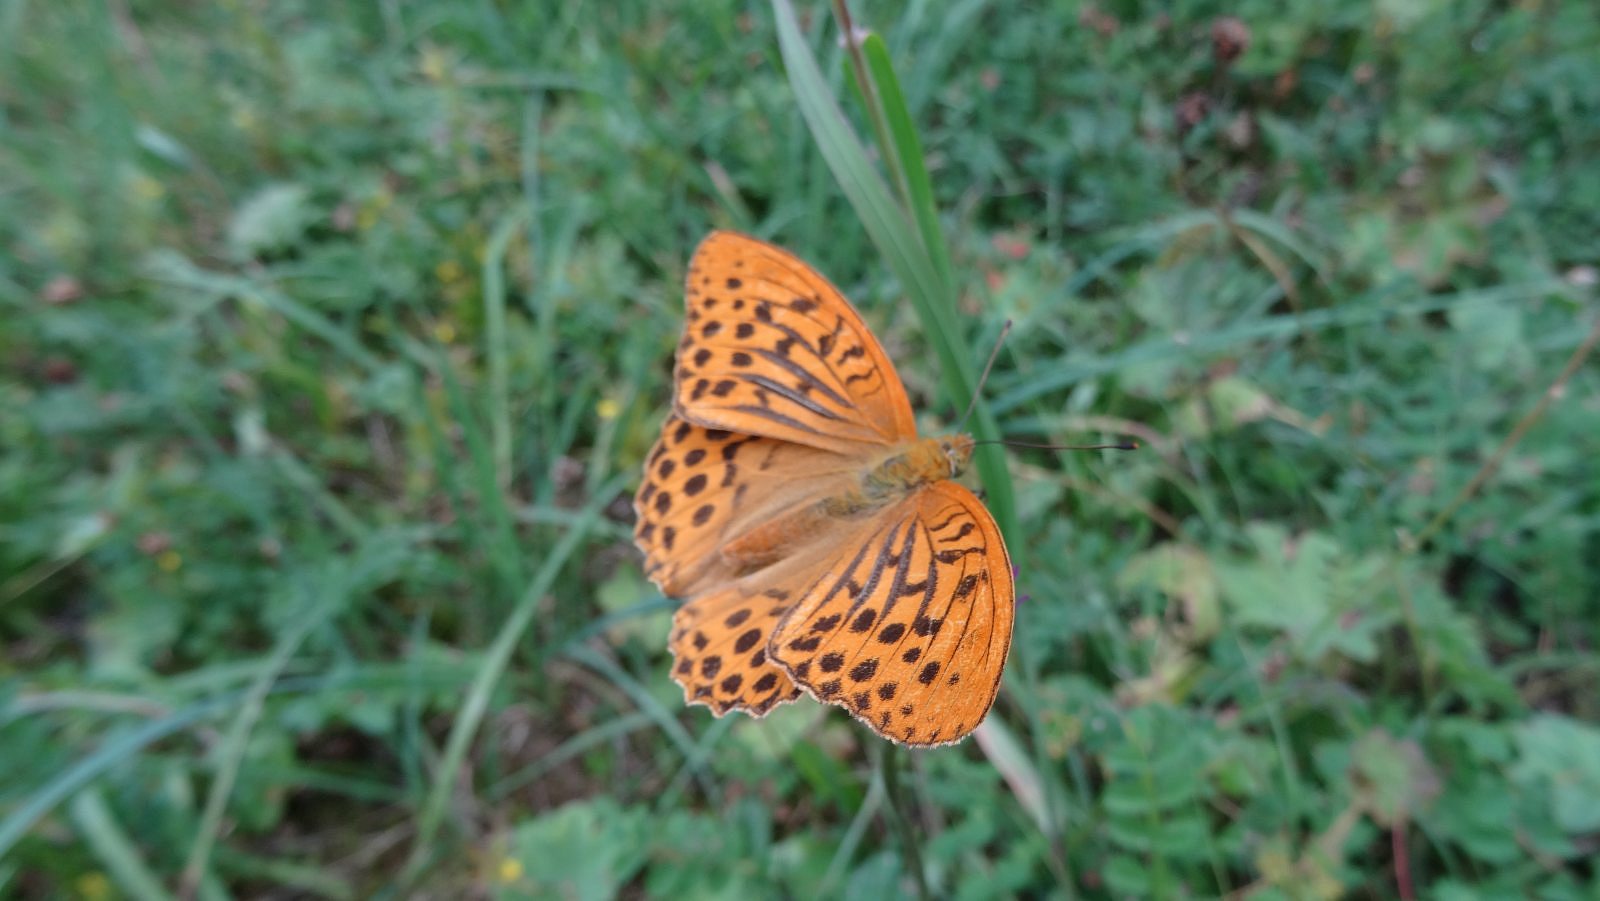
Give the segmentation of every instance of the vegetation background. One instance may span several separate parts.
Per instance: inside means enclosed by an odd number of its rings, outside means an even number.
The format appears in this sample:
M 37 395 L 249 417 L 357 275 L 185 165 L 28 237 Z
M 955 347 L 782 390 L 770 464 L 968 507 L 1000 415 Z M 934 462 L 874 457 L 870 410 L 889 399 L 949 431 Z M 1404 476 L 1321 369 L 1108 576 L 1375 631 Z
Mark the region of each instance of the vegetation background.
M 918 316 L 802 116 L 804 47 L 860 134 L 874 139 L 828 5 L 799 2 L 800 43 L 779 51 L 785 3 L 227 2 L 5 0 L 0 28 L 0 895 L 22 897 L 885 896 L 1596 898 L 1600 874 L 1600 369 L 1588 358 L 1600 321 L 1600 13 L 1587 2 L 860 2 L 851 10 L 892 62 L 921 151 L 931 181 L 936 228 L 898 226 L 953 275 L 945 330 Z M 631 491 L 665 409 L 686 256 L 710 227 L 744 228 L 793 248 L 844 287 L 885 341 L 930 428 L 958 414 L 934 341 L 976 367 L 1005 318 L 1017 323 L 984 394 L 998 431 L 1020 441 L 1140 438 L 1136 454 L 1008 452 L 1023 600 L 1007 687 L 981 740 L 927 753 L 890 750 L 836 711 L 798 702 L 759 722 L 683 708 L 663 644 L 671 607 L 642 578 L 630 541 Z

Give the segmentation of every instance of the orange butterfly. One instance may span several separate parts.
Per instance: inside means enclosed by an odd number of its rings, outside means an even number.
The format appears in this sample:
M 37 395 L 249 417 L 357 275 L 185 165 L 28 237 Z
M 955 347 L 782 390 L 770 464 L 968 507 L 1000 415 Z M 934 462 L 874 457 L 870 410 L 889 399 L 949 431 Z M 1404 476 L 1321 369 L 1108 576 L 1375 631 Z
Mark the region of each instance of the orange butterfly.
M 758 717 L 806 692 L 844 708 L 881 736 L 907 745 L 932 746 L 960 741 L 982 721 L 996 697 L 1013 630 L 1014 574 L 998 526 L 974 493 L 952 480 L 968 465 L 974 441 L 966 435 L 919 439 L 907 394 L 883 349 L 846 298 L 821 275 L 785 250 L 740 234 L 718 230 L 701 242 L 688 269 L 686 329 L 677 349 L 674 407 L 647 462 L 636 502 L 635 541 L 646 557 L 646 571 L 664 593 L 689 599 L 676 613 L 670 643 L 686 702 L 706 704 L 718 715 L 737 709 Z

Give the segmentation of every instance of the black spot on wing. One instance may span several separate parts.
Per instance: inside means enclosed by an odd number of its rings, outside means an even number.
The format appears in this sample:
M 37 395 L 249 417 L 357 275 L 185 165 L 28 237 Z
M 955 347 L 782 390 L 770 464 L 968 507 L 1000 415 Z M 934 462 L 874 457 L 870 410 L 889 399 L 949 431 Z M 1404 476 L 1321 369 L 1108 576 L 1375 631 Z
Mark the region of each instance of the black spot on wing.
M 939 538 L 940 543 L 950 543 L 962 539 L 976 529 L 976 524 L 968 520 L 953 535 Z

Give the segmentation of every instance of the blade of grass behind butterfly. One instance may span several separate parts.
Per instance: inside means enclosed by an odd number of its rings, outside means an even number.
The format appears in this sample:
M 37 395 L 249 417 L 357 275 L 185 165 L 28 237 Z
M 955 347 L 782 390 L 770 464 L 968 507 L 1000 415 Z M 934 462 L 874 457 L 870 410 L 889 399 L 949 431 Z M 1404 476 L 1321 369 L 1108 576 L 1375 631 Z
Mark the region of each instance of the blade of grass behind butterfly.
M 886 120 L 879 134 L 886 134 L 891 145 L 889 158 L 895 161 L 905 207 L 911 211 L 924 249 L 938 276 L 942 302 L 934 306 L 950 320 L 947 333 L 960 335 L 957 319 L 958 289 L 922 148 L 902 87 L 891 62 L 886 42 L 878 34 L 870 34 L 861 44 L 864 73 L 857 73 L 871 82 L 872 90 L 863 94 L 877 103 L 871 111 Z M 1005 773 L 1012 788 L 1027 809 L 1051 850 L 1050 863 L 1058 874 L 1066 871 L 1065 856 L 1057 845 L 1059 837 L 1040 776 L 1049 770 L 1039 743 L 1032 744 L 1038 759 L 1028 760 L 1018 741 L 983 741 L 982 725 L 979 738 L 986 755 Z M 986 485 L 990 487 L 989 503 L 1004 528 L 1010 528 L 1010 480 L 1003 449 L 990 446 L 977 462 Z M 1021 687 L 1027 697 L 1035 695 L 1035 686 L 1028 678 L 1037 667 L 1018 667 L 1011 681 L 1014 687 Z M 998 438 L 998 432 L 980 401 L 978 429 Z M 1029 727 L 1037 735 L 1037 717 L 1029 716 Z M 1017 545 L 1016 560 L 1025 562 L 1023 546 Z M 990 720 L 985 725 L 1005 729 L 998 721 Z M 995 485 L 1003 486 L 1003 492 L 995 492 Z M 999 753 L 1002 748 L 1012 751 L 1008 754 Z M 1034 705 L 1023 705 L 1032 712 Z
M 931 307 L 941 318 L 940 328 L 962 348 L 957 312 L 958 288 L 919 137 L 883 38 L 871 33 L 861 45 L 879 110 L 886 120 L 885 132 L 889 137 L 902 181 L 905 206 L 912 212 L 926 257 L 934 270 L 940 293 Z M 1012 487 L 1003 449 L 996 445 L 977 449 L 977 466 L 989 493 L 988 504 L 1006 533 L 1014 534 Z M 1001 438 L 998 427 L 980 396 L 974 413 L 977 419 L 974 430 L 980 437 Z M 958 406 L 966 403 L 978 389 L 970 369 L 966 369 L 959 393 L 947 399 Z M 961 359 L 970 365 L 971 359 L 963 354 Z
M 942 291 L 954 302 L 957 292 L 946 240 L 942 230 L 922 147 L 907 106 L 903 91 L 894 71 L 883 38 L 874 32 L 862 42 L 861 49 L 880 108 L 886 119 L 886 130 L 903 180 L 904 204 L 913 214 L 925 248 L 939 278 Z
M 938 354 L 947 398 L 958 409 L 973 395 L 976 378 L 974 362 L 963 341 L 956 316 L 954 295 L 942 290 L 943 283 L 911 216 L 898 206 L 831 93 L 802 34 L 788 0 L 772 0 L 781 50 L 794 96 L 821 153 L 866 230 L 903 285 Z M 995 445 L 978 449 L 977 466 L 989 491 L 988 504 L 1004 532 L 1017 535 L 1012 488 L 1003 455 Z M 998 438 L 998 430 L 985 405 L 978 403 L 972 432 L 983 438 Z
M 976 381 L 957 316 L 955 285 L 920 145 L 883 43 L 869 39 L 876 71 L 858 72 L 856 80 L 872 83 L 878 104 L 868 103 L 870 113 L 883 115 L 887 123 L 880 129 L 895 145 L 884 150 L 911 175 L 904 178 L 907 205 L 919 211 L 913 215 L 898 207 L 827 88 L 807 46 L 802 42 L 786 0 L 774 0 L 781 46 L 793 90 L 818 147 L 867 230 L 896 271 L 920 315 L 940 357 L 948 399 L 958 408 L 973 396 Z M 988 505 L 1005 534 L 1018 535 L 1012 489 L 1004 453 L 998 446 L 981 447 L 975 461 L 989 492 Z M 998 428 L 986 407 L 979 398 L 972 430 L 980 437 L 999 438 Z M 1040 821 L 1051 822 L 1047 813 Z
M 944 364 L 953 369 L 962 369 L 958 356 L 945 346 L 951 336 L 944 333 L 945 318 L 934 308 L 939 286 L 924 251 L 904 212 L 900 209 L 837 105 L 799 29 L 788 0 L 773 0 L 782 54 L 797 101 L 814 141 L 863 225 L 904 284 L 905 290 L 926 326 L 937 332 L 931 336 Z
M 934 271 L 938 292 L 929 305 L 939 322 L 934 332 L 950 338 L 960 362 L 961 384 L 949 399 L 953 405 L 962 406 L 978 391 L 957 310 L 958 291 L 920 140 L 883 38 L 872 33 L 861 44 L 862 55 L 851 60 L 864 68 L 856 73 L 856 83 L 869 82 L 871 90 L 861 94 L 871 116 L 882 121 L 876 129 L 888 146 L 883 149 L 883 157 L 893 172 L 902 196 L 902 212 L 908 211 L 916 225 L 920 246 Z M 989 492 L 988 503 L 1004 530 L 1011 529 L 1014 506 L 1004 449 L 997 446 L 979 447 L 975 463 Z M 999 438 L 998 428 L 980 396 L 973 431 L 981 437 Z

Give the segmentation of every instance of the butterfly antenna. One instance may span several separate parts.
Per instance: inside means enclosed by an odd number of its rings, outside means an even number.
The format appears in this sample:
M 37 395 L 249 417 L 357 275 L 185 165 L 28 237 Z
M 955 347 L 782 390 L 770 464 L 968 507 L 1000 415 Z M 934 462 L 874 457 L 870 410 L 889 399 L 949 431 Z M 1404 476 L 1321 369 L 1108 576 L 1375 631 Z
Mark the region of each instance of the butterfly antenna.
M 974 411 L 984 386 L 1001 348 L 1012 327 L 1012 321 L 1007 318 L 997 338 L 967 407 L 956 428 L 956 432 L 962 432 L 965 424 Z
M 1000 444 L 1011 447 L 1052 450 L 1100 450 L 1105 449 L 1127 451 L 1138 450 L 1142 446 L 1136 441 L 1110 444 L 1082 445 L 1051 444 L 1018 442 L 998 439 L 973 442 L 974 446 L 988 444 Z

